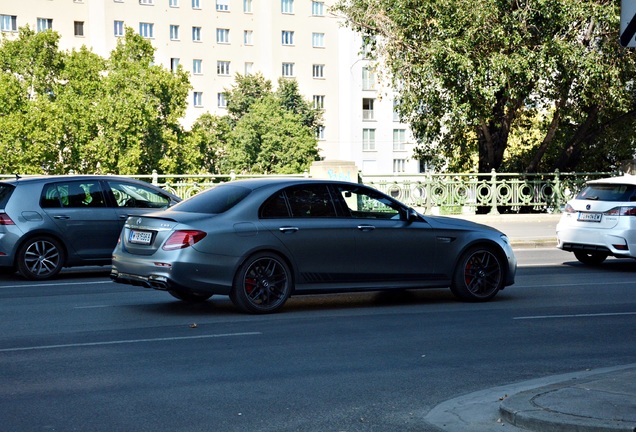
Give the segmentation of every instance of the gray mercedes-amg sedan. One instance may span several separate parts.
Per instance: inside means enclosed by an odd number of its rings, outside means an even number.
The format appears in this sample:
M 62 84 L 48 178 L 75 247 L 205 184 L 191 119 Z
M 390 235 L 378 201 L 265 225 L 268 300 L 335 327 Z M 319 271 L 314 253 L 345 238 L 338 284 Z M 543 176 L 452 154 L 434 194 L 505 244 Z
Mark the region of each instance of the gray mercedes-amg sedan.
M 192 197 L 167 210 L 128 218 L 113 254 L 111 277 L 113 281 L 167 291 L 178 299 L 188 301 L 205 301 L 213 295 L 228 295 L 236 307 L 247 313 L 277 312 L 291 295 L 352 291 L 432 288 L 449 287 L 459 299 L 467 301 L 485 301 L 494 297 L 499 290 L 514 283 L 517 262 L 507 237 L 494 228 L 458 219 L 422 215 L 391 197 L 365 185 L 338 181 L 281 178 L 236 181 L 222 184 Z

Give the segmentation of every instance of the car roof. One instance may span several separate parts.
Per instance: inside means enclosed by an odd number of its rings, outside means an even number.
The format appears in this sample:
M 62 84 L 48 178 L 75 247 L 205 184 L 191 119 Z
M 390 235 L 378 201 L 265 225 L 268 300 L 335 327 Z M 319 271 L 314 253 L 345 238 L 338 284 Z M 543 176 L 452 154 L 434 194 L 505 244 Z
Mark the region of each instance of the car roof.
M 257 189 L 270 186 L 289 186 L 294 185 L 326 183 L 331 184 L 358 184 L 356 183 L 324 179 L 312 179 L 303 177 L 301 178 L 279 177 L 272 178 L 258 178 L 244 179 L 223 183 L 223 185 L 232 186 L 232 185 L 245 187 L 251 189 Z
M 113 175 L 106 175 L 75 174 L 71 175 L 33 175 L 17 176 L 10 178 L 6 178 L 0 179 L 0 183 L 7 183 L 15 185 L 19 183 L 33 183 L 51 181 L 56 181 L 60 180 L 63 181 L 84 180 L 88 179 L 93 180 L 110 180 L 114 179 L 132 181 L 138 182 L 138 179 L 128 177 Z
M 636 176 L 628 174 L 625 175 L 614 177 L 593 180 L 587 181 L 587 184 L 623 184 L 636 185 Z

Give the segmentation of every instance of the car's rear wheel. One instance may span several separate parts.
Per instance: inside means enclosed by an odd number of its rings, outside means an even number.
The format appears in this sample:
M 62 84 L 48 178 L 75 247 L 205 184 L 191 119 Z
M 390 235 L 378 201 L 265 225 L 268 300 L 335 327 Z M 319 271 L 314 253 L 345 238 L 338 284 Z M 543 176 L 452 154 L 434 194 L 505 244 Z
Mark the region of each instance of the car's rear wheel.
M 574 251 L 574 254 L 577 260 L 584 264 L 589 265 L 599 265 L 605 261 L 608 255 L 603 253 L 594 252 Z
M 55 277 L 61 270 L 64 264 L 65 257 L 63 248 L 59 242 L 53 238 L 41 236 L 32 238 L 28 240 L 19 248 L 17 256 L 17 266 L 18 270 L 26 279 L 33 280 L 45 280 Z
M 187 302 L 195 303 L 199 303 L 207 301 L 212 295 L 210 294 L 204 294 L 200 293 L 190 292 L 179 290 L 168 290 L 169 294 L 170 294 L 177 299 Z
M 469 249 L 463 254 L 458 262 L 451 285 L 451 290 L 455 296 L 464 301 L 476 302 L 489 300 L 495 296 L 499 290 L 503 288 L 505 272 L 502 259 L 491 248 L 484 246 L 478 246 Z
M 290 296 L 292 288 L 292 281 L 291 272 L 287 264 L 277 255 L 270 253 L 260 253 L 250 257 L 240 268 L 236 275 L 230 297 L 235 306 L 244 312 L 253 313 L 270 313 L 278 311 L 284 304 Z

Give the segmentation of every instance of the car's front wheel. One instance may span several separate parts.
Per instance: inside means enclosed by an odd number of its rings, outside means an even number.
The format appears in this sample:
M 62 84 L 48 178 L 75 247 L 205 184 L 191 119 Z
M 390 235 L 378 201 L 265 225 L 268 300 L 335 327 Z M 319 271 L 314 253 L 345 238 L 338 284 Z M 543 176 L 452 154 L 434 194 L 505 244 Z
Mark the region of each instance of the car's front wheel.
M 17 266 L 18 270 L 26 279 L 33 280 L 45 280 L 55 277 L 61 270 L 64 264 L 65 257 L 63 248 L 59 242 L 53 238 L 41 236 L 32 238 L 28 240 L 19 248 L 17 256 Z
M 292 290 L 292 278 L 290 269 L 283 259 L 277 255 L 270 253 L 260 253 L 250 257 L 241 267 L 236 275 L 230 297 L 235 306 L 244 312 L 251 313 L 270 313 L 278 311 L 288 299 Z
M 502 260 L 491 248 L 483 246 L 477 246 L 466 251 L 461 257 L 458 262 L 450 288 L 454 295 L 460 299 L 466 301 L 476 302 L 489 300 L 495 296 L 499 290 L 503 288 L 505 272 Z
M 584 264 L 589 265 L 599 265 L 605 261 L 608 255 L 603 253 L 594 252 L 574 251 L 574 254 L 577 260 Z

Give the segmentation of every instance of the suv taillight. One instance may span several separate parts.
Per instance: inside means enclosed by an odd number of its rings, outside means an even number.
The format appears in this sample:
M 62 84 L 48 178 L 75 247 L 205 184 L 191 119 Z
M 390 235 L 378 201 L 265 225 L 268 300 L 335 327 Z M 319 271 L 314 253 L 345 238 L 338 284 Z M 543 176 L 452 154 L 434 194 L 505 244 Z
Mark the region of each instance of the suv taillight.
M 201 231 L 195 230 L 178 230 L 171 234 L 161 249 L 166 250 L 175 250 L 179 249 L 186 248 L 193 245 L 203 239 L 206 235 L 206 233 Z
M 605 215 L 612 216 L 636 216 L 636 206 L 624 206 L 622 207 L 616 207 L 611 209 L 606 212 L 605 211 Z
M 0 213 L 0 225 L 15 225 L 11 218 L 5 213 Z

